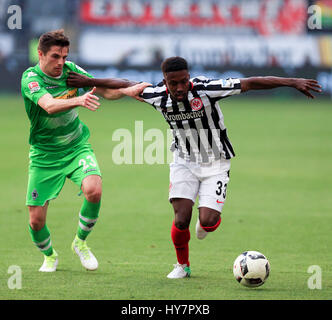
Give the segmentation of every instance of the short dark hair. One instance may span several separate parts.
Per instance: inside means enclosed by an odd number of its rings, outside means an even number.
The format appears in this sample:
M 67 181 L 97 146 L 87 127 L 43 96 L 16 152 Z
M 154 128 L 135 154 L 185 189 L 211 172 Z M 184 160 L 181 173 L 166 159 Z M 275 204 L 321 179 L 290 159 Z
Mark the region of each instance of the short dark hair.
M 49 51 L 52 46 L 57 46 L 66 47 L 70 45 L 70 42 L 68 37 L 64 35 L 64 31 L 63 29 L 59 29 L 42 34 L 39 39 L 38 49 L 42 51 L 45 54 Z
M 188 65 L 187 61 L 184 58 L 177 56 L 173 57 L 171 57 L 164 60 L 161 65 L 162 72 L 164 73 L 183 70 L 188 70 Z

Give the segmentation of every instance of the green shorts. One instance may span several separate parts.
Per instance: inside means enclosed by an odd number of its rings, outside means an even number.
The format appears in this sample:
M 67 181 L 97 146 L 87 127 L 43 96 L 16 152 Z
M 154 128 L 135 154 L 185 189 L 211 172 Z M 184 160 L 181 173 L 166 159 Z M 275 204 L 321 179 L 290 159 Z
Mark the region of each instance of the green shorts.
M 29 176 L 26 199 L 26 205 L 33 206 L 42 206 L 49 200 L 55 199 L 59 194 L 67 177 L 80 187 L 84 178 L 90 175 L 97 175 L 101 176 L 101 172 L 94 153 L 91 148 L 90 144 L 86 143 L 73 149 L 69 152 L 53 154 L 47 153 L 34 149 L 30 153 Z

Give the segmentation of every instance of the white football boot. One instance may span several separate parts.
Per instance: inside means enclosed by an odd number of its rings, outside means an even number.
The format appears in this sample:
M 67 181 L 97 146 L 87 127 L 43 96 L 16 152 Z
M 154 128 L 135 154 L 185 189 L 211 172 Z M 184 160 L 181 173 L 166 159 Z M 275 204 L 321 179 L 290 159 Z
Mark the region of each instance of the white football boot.
M 196 234 L 197 238 L 201 240 L 205 238 L 207 236 L 208 232 L 206 231 L 201 227 L 199 219 L 197 219 L 196 228 Z
M 79 239 L 76 235 L 74 240 L 72 244 L 72 248 L 73 252 L 77 254 L 79 256 L 82 266 L 86 269 L 92 271 L 96 270 L 98 267 L 98 262 L 96 258 L 87 246 L 86 241 L 84 240 Z
M 42 272 L 55 272 L 58 264 L 58 255 L 54 249 L 52 255 L 48 256 L 45 256 L 44 259 L 43 265 L 40 267 L 39 271 Z
M 181 278 L 190 277 L 191 273 L 190 267 L 186 264 L 182 264 L 176 263 L 178 264 L 174 264 L 174 268 L 172 272 L 170 272 L 167 276 L 167 278 L 172 279 L 176 279 Z

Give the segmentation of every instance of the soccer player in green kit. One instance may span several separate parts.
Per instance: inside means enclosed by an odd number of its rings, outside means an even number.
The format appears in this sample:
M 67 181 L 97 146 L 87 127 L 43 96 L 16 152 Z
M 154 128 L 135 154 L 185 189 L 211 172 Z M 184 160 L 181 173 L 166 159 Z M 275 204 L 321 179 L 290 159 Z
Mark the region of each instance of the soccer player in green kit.
M 88 141 L 90 135 L 88 127 L 79 120 L 77 107 L 83 107 L 93 111 L 97 110 L 100 104 L 95 93 L 112 100 L 112 90 L 101 88 L 84 88 L 85 93 L 80 96 L 77 88 L 67 86 L 66 82 L 69 71 L 73 71 L 91 77 L 88 73 L 74 63 L 65 60 L 68 55 L 70 42 L 62 30 L 55 30 L 44 34 L 40 37 L 38 49 L 39 64 L 26 70 L 22 76 L 21 88 L 27 114 L 31 124 L 29 142 L 31 146 L 30 151 L 29 177 L 27 190 L 26 201 L 29 211 L 29 230 L 32 240 L 44 255 L 44 262 L 39 271 L 44 272 L 56 272 L 59 257 L 53 247 L 49 230 L 46 224 L 46 217 L 49 201 L 56 198 L 64 185 L 66 178 L 70 179 L 81 188 L 84 198 L 79 214 L 78 228 L 71 249 L 79 256 L 82 266 L 88 270 L 96 270 L 98 266 L 98 261 L 86 244 L 86 239 L 97 221 L 100 209 L 102 190 L 102 182 L 100 169 L 94 153 Z M 126 80 L 114 79 L 114 89 L 125 88 L 136 84 Z

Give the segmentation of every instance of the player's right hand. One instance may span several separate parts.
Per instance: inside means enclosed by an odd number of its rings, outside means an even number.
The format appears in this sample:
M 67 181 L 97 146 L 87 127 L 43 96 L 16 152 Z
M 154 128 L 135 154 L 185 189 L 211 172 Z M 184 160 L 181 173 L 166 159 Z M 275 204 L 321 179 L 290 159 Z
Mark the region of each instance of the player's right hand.
M 80 97 L 81 99 L 82 100 L 80 105 L 92 111 L 96 111 L 100 105 L 99 101 L 98 103 L 99 97 L 93 94 L 96 92 L 96 87 L 92 87 L 94 88 Z
M 124 88 L 119 89 L 120 92 L 126 95 L 136 99 L 140 101 L 144 101 L 140 96 L 140 95 L 146 87 L 151 86 L 151 84 L 146 82 L 142 82 L 130 87 Z

